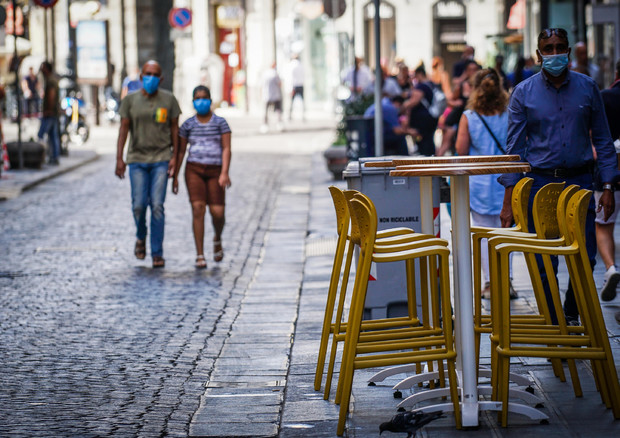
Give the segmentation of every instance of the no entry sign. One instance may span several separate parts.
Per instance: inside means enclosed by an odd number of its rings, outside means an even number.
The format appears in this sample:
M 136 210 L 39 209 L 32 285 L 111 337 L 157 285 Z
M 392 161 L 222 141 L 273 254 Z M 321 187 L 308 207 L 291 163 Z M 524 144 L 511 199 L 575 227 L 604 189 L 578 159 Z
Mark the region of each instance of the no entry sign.
M 174 28 L 183 29 L 187 27 L 191 24 L 192 18 L 192 14 L 190 9 L 184 8 L 172 8 L 168 16 L 170 25 Z

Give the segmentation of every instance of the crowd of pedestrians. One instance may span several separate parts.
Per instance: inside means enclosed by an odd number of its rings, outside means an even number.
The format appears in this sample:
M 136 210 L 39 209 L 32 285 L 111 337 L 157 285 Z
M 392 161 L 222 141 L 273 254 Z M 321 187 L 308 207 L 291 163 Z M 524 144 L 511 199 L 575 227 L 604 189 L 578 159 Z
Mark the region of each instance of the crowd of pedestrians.
M 618 120 L 620 113 L 620 61 L 617 67 L 616 80 L 608 90 L 599 91 L 601 74 L 598 67 L 588 59 L 586 44 L 578 42 L 571 48 L 565 29 L 554 28 L 542 30 L 537 41 L 536 61 L 520 56 L 513 71 L 505 73 L 503 55 L 495 55 L 493 64 L 484 69 L 476 60 L 474 47 L 466 45 L 460 59 L 454 64 L 450 76 L 440 56 L 433 58 L 429 76 L 421 64 L 412 74 L 403 60 L 397 60 L 392 77 L 382 68 L 378 75 L 383 95 L 386 152 L 402 151 L 391 146 L 407 135 L 413 140 L 415 153 L 422 155 L 468 154 L 477 155 L 516 154 L 531 165 L 532 169 L 526 176 L 534 179 L 529 212 L 537 189 L 550 182 L 565 182 L 595 191 L 586 220 L 586 247 L 593 267 L 597 249 L 606 267 L 601 295 L 603 302 L 615 299 L 620 273 L 615 265 L 613 234 L 618 183 L 618 162 L 616 152 L 620 153 L 620 136 Z M 477 176 L 470 178 L 472 223 L 483 226 L 511 226 L 510 195 L 521 175 L 507 174 L 498 178 L 494 176 Z M 343 79 L 350 88 L 353 96 L 374 91 L 374 80 L 360 58 Z M 578 323 L 578 312 L 571 284 L 569 284 L 564 305 L 565 318 L 569 324 Z M 484 272 L 483 298 L 489 296 L 489 272 Z M 539 264 L 545 292 L 550 296 L 545 270 Z M 394 124 L 395 114 L 399 114 L 400 128 Z M 533 221 L 530 216 L 529 227 L 533 231 Z M 557 258 L 553 264 L 557 273 Z M 511 297 L 517 296 L 511 288 Z

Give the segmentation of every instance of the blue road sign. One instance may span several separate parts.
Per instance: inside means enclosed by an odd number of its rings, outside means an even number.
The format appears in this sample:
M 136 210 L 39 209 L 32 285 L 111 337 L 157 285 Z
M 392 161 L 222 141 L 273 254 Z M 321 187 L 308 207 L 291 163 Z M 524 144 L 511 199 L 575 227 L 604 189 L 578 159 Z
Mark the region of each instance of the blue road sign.
M 184 8 L 171 8 L 169 15 L 169 22 L 172 27 L 176 28 L 183 29 L 187 27 L 191 24 L 192 18 L 192 14 L 190 9 Z

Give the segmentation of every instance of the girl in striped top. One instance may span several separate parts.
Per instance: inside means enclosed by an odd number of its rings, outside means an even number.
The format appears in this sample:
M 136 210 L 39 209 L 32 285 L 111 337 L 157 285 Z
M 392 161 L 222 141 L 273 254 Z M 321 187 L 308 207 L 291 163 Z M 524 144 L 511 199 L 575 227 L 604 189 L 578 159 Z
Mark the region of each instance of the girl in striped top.
M 185 172 L 185 179 L 192 209 L 194 239 L 197 253 L 195 267 L 202 270 L 207 267 L 204 251 L 204 222 L 207 205 L 211 216 L 214 231 L 213 244 L 213 259 L 217 262 L 221 261 L 224 255 L 222 246 L 221 237 L 225 222 L 225 189 L 231 186 L 229 174 L 231 155 L 231 131 L 225 119 L 214 114 L 211 108 L 211 94 L 207 87 L 200 85 L 193 90 L 193 104 L 197 114 L 184 122 L 179 131 L 179 149 L 176 154 L 177 159 L 172 188 L 174 194 L 178 194 L 178 174 L 189 143 L 189 150 Z

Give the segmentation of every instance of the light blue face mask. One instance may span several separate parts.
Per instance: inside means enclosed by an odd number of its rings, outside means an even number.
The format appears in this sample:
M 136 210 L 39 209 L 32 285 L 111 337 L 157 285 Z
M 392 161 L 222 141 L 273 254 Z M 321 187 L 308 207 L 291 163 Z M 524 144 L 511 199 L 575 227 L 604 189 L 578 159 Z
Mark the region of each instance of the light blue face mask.
M 557 77 L 561 75 L 567 67 L 569 62 L 568 53 L 563 53 L 565 54 L 549 55 L 545 56 L 541 54 L 542 60 L 542 67 L 546 72 L 555 77 Z
M 193 104 L 198 114 L 203 116 L 208 114 L 210 110 L 211 103 L 212 103 L 211 99 L 207 99 L 202 98 L 193 100 Z
M 150 95 L 154 94 L 158 89 L 160 82 L 160 78 L 156 76 L 143 76 L 142 78 L 143 86 L 144 90 Z

